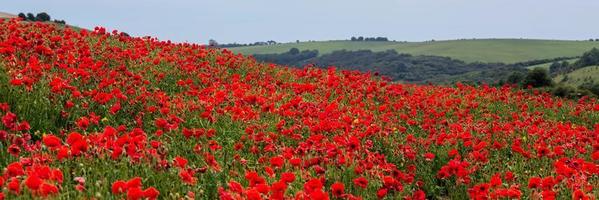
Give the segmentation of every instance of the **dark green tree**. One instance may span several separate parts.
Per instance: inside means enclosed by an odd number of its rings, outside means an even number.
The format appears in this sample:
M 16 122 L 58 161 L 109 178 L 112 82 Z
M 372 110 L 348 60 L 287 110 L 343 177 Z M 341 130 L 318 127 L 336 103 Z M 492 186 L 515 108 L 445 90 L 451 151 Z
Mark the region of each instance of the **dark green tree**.
M 289 51 L 290 54 L 292 55 L 296 55 L 300 53 L 299 49 L 295 48 L 291 48 Z
M 553 84 L 551 79 L 546 69 L 540 68 L 536 68 L 530 71 L 529 71 L 527 75 L 524 80 L 523 84 L 526 86 L 531 85 L 529 86 L 535 87 L 539 87 L 550 86 Z
M 218 42 L 216 40 L 212 39 L 210 39 L 209 42 L 209 46 L 218 46 Z
M 520 84 L 524 80 L 525 76 L 523 73 L 519 72 L 513 72 L 513 73 L 509 75 L 506 82 L 510 84 Z
M 48 13 L 42 12 L 40 13 L 38 13 L 35 18 L 36 18 L 36 21 L 47 22 L 45 21 L 50 21 L 51 19 L 50 15 L 46 14 Z
M 550 65 L 549 70 L 550 73 L 553 74 L 558 72 L 562 70 L 559 69 L 563 69 L 560 67 L 562 67 L 562 63 L 561 65 L 560 63 L 556 61 L 557 62 L 554 62 Z
M 26 20 L 31 21 L 35 21 L 36 19 L 35 15 L 31 13 L 27 13 L 27 17 Z
M 581 89 L 587 90 L 598 96 L 599 96 L 599 83 L 590 82 L 586 82 L 579 86 L 580 90 Z
M 18 17 L 24 20 L 28 19 L 27 18 L 27 17 L 24 13 L 20 13 L 19 12 Z
M 589 51 L 584 53 L 580 59 L 575 63 L 577 67 L 582 67 L 594 65 L 599 65 L 599 49 L 595 48 L 594 48 Z

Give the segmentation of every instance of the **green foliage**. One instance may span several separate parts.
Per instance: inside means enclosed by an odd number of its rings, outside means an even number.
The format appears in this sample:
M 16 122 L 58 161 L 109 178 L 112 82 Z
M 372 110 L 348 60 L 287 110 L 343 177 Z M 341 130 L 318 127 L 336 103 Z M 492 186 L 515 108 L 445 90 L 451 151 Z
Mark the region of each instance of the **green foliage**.
M 525 77 L 526 77 L 524 73 L 520 72 L 515 72 L 511 74 L 508 77 L 506 83 L 513 84 L 521 84 Z
M 554 95 L 560 97 L 570 97 L 575 95 L 576 91 L 576 89 L 570 86 L 559 85 L 559 86 L 553 88 L 552 93 Z
M 546 69 L 538 68 L 532 69 L 534 70 L 529 71 L 527 75 L 524 80 L 523 84 L 526 86 L 530 85 L 530 86 L 534 87 L 538 87 L 551 86 L 553 83 Z
M 575 64 L 578 67 L 584 67 L 594 65 L 599 65 L 599 49 L 595 48 L 593 48 L 593 49 L 587 52 L 585 52 L 582 56 Z
M 35 21 L 36 20 L 35 15 L 31 13 L 27 13 L 27 17 L 26 20 L 31 21 Z
M 367 38 L 360 36 L 358 37 L 352 37 L 351 36 L 350 41 L 388 41 L 390 40 L 386 37 L 365 37 Z
M 588 82 L 579 86 L 580 89 L 587 90 L 597 96 L 599 96 L 599 83 L 589 82 Z
M 293 48 L 288 51 L 288 52 L 280 54 L 270 54 L 254 55 L 255 59 L 260 61 L 285 65 L 292 65 L 301 66 L 301 63 L 305 62 L 304 61 L 316 58 L 318 55 L 318 51 L 314 50 L 313 51 L 307 50 L 302 51 L 300 52 L 297 48 Z
M 38 13 L 35 18 L 36 18 L 36 21 L 44 22 L 52 20 L 51 19 L 50 15 L 46 14 L 48 13 L 42 12 L 40 13 Z
M 301 67 L 305 65 L 312 64 L 322 67 L 335 66 L 341 69 L 350 70 L 356 70 L 364 72 L 375 72 L 380 74 L 393 80 L 397 80 L 423 83 L 427 82 L 442 83 L 447 83 L 459 81 L 477 83 L 495 83 L 502 78 L 507 77 L 510 73 L 519 71 L 524 72 L 525 70 L 520 67 L 511 66 L 500 63 L 468 63 L 446 57 L 434 56 L 413 56 L 409 54 L 399 54 L 395 50 L 391 50 L 380 52 L 374 52 L 369 50 L 351 51 L 342 50 L 323 55 L 317 57 L 318 51 L 309 51 L 305 50 L 300 53 L 298 48 L 293 48 L 287 52 L 280 54 L 258 54 L 253 56 L 259 61 L 268 62 L 284 65 Z
M 289 53 L 292 55 L 296 55 L 300 53 L 299 49 L 295 48 L 291 48 L 293 49 L 290 49 Z

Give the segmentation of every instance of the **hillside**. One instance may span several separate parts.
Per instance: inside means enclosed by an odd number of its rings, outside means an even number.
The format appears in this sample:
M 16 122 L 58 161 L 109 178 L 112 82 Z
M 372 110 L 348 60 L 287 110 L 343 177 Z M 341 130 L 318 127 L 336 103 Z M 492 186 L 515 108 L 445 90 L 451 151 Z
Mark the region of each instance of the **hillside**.
M 511 63 L 560 57 L 577 56 L 594 47 L 599 47 L 599 42 L 592 41 L 571 41 L 549 40 L 515 39 L 478 39 L 476 40 L 457 40 L 426 42 L 367 42 L 345 41 L 307 42 L 278 44 L 274 45 L 256 46 L 231 48 L 232 51 L 248 55 L 253 54 L 257 54 L 280 53 L 288 51 L 292 48 L 297 48 L 301 50 L 317 50 L 322 54 L 330 53 L 336 50 L 363 50 L 368 49 L 374 51 L 382 51 L 393 49 L 400 53 L 407 53 L 415 55 L 427 55 L 446 56 L 468 62 L 498 62 Z
M 561 74 L 555 77 L 554 81 L 558 83 L 563 83 L 563 84 L 576 87 L 581 85 L 586 82 L 590 82 L 599 83 L 599 66 L 589 66 L 587 67 L 581 68 L 565 74 Z M 566 78 L 566 80 L 563 79 Z
M 128 37 L 99 27 L 91 31 L 57 27 L 51 24 L 12 21 L 0 21 L 0 189 L 0 199 L 252 199 L 414 199 L 589 199 L 599 194 L 599 171 L 599 152 L 597 139 L 599 135 L 599 102 L 594 99 L 569 100 L 553 97 L 535 90 L 520 90 L 506 86 L 498 88 L 485 86 L 477 87 L 459 84 L 450 86 L 400 84 L 355 71 L 313 68 L 297 69 L 262 63 L 227 51 L 196 44 L 167 42 L 149 38 Z
M 0 19 L 5 18 L 15 18 L 18 16 L 9 13 L 1 12 L 0 13 Z

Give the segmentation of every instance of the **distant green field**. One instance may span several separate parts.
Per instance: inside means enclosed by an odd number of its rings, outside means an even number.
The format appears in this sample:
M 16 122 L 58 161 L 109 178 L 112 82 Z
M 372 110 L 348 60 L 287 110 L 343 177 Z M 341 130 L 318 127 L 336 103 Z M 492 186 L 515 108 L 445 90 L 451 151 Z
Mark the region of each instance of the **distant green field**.
M 572 86 L 576 87 L 588 81 L 593 80 L 596 82 L 599 82 L 599 66 L 591 66 L 587 67 L 581 68 L 564 75 L 559 75 L 554 78 L 554 81 L 558 83 L 563 83 L 566 85 Z M 562 82 L 562 81 L 567 75 L 567 80 L 566 80 Z
M 550 65 L 551 67 L 552 62 L 548 62 L 550 63 L 546 63 L 535 65 L 534 65 L 527 67 L 528 69 L 541 68 L 548 70 L 549 70 Z M 576 58 L 572 59 L 564 60 L 571 64 L 577 61 L 578 59 L 579 58 Z M 562 62 L 561 60 L 560 62 Z
M 254 54 L 277 53 L 285 52 L 294 47 L 303 50 L 311 50 L 316 49 L 322 54 L 329 53 L 336 50 L 361 50 L 368 49 L 374 51 L 382 51 L 390 49 L 394 49 L 401 53 L 407 53 L 415 55 L 429 55 L 446 56 L 469 62 L 497 62 L 512 63 L 539 59 L 543 59 L 572 56 L 578 56 L 594 47 L 599 47 L 599 42 L 583 41 L 545 40 L 521 39 L 477 39 L 475 40 L 457 40 L 426 42 L 383 42 L 365 41 L 361 42 L 347 41 L 333 41 L 311 42 L 289 43 L 265 46 L 257 46 L 230 48 L 233 52 L 245 54 Z

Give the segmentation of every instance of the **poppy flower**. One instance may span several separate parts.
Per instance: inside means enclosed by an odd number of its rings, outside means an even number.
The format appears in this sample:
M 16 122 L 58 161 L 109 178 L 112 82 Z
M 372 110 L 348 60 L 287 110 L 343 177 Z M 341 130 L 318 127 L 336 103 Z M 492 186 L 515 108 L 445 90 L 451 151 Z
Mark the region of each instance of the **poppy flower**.
M 67 143 L 72 146 L 77 142 L 84 139 L 83 135 L 79 134 L 81 133 L 75 132 L 73 132 L 69 134 L 67 138 Z
M 284 162 L 284 161 L 283 157 L 279 156 L 275 157 L 273 157 L 270 159 L 270 163 L 272 167 L 279 168 L 283 166 Z
M 281 174 L 281 180 L 282 180 L 287 183 L 290 183 L 295 181 L 295 175 L 293 173 L 287 172 L 285 172 Z
M 128 189 L 133 188 L 141 188 L 142 186 L 142 181 L 141 177 L 136 177 L 132 178 L 126 182 L 126 186 Z
M 432 161 L 435 157 L 436 156 L 432 153 L 425 153 L 424 156 L 427 161 Z
M 534 189 L 535 188 L 539 188 L 541 185 L 541 178 L 537 177 L 531 177 L 529 180 L 528 184 L 528 188 Z
M 339 197 L 345 194 L 345 187 L 343 183 L 338 182 L 331 184 L 331 191 L 334 196 Z
M 54 148 L 61 146 L 62 144 L 61 140 L 57 137 L 53 135 L 49 134 L 49 135 L 44 136 L 42 140 L 43 140 L 44 144 L 48 147 L 53 149 Z
M 39 189 L 42 183 L 43 183 L 41 179 L 34 175 L 29 175 L 25 180 L 25 184 L 29 189 L 34 191 Z
M 174 158 L 174 162 L 177 167 L 181 168 L 185 168 L 188 162 L 187 159 L 178 156 Z
M 13 162 L 6 167 L 8 174 L 9 177 L 13 177 L 17 176 L 24 175 L 25 172 L 24 171 L 22 164 L 19 162 Z
M 13 177 L 10 182 L 9 182 L 7 186 L 10 191 L 16 194 L 19 194 L 21 190 L 20 185 L 20 184 L 19 180 L 15 177 Z
M 142 189 L 138 187 L 132 187 L 134 188 L 129 188 L 127 191 L 127 199 L 130 200 L 138 200 L 143 198 L 144 196 L 144 191 L 142 191 Z
M 248 200 L 261 200 L 263 199 L 258 191 L 254 189 L 249 189 L 251 190 L 247 190 L 245 196 Z
M 382 188 L 378 190 L 377 193 L 377 197 L 380 199 L 385 198 L 383 197 L 387 196 L 388 190 L 384 188 Z
M 8 147 L 8 151 L 12 156 L 17 157 L 18 157 L 21 151 L 21 149 L 18 145 L 14 144 L 12 144 Z
M 41 196 L 46 197 L 50 195 L 58 194 L 59 190 L 57 189 L 59 188 L 54 185 L 52 185 L 47 183 L 43 183 L 42 185 L 41 183 L 40 192 Z
M 228 185 L 229 186 L 229 190 L 231 190 L 232 191 L 240 194 L 243 193 L 244 190 L 242 185 L 239 183 L 234 181 L 230 181 Z
M 329 195 L 325 192 L 321 190 L 315 190 L 309 193 L 309 198 L 311 199 L 328 200 L 329 200 Z
M 195 185 L 196 183 L 196 177 L 195 179 L 194 174 L 189 172 L 190 171 L 184 170 L 180 170 L 179 176 L 184 183 L 191 185 Z
M 361 188 L 366 188 L 368 184 L 368 180 L 366 178 L 362 177 L 358 177 L 358 178 L 353 179 L 353 183 L 357 186 Z
M 113 182 L 113 183 L 111 187 L 111 192 L 114 194 L 120 194 L 126 192 L 127 188 L 127 183 L 125 181 L 120 180 Z
M 63 181 L 63 177 L 64 179 L 62 171 L 59 169 L 55 169 L 51 171 L 51 180 L 53 180 L 59 183 L 60 185 Z
M 147 188 L 143 191 L 144 197 L 150 199 L 148 200 L 152 200 L 157 199 L 160 193 L 157 189 L 153 187 L 148 187 L 150 188 Z

